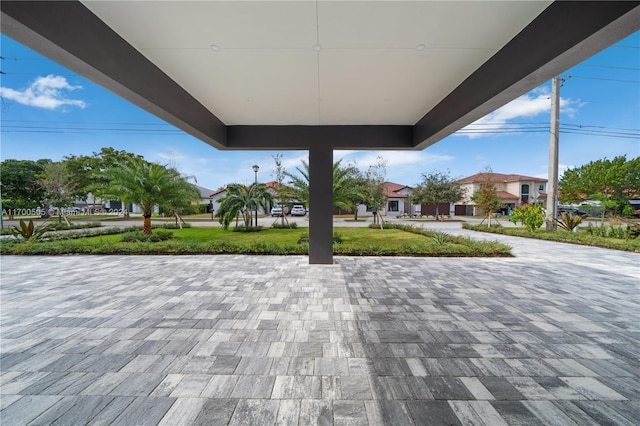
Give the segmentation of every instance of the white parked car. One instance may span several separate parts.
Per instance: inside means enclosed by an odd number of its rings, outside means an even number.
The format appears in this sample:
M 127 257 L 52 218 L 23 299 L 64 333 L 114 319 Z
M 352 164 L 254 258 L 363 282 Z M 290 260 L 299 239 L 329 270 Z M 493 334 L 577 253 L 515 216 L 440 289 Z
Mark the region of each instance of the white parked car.
M 305 216 L 306 214 L 306 210 L 304 206 L 300 205 L 294 205 L 291 210 L 291 215 L 294 216 Z
M 283 207 L 281 206 L 276 206 L 271 209 L 271 216 L 278 217 L 283 215 Z M 284 215 L 286 215 L 289 213 L 289 209 L 286 205 L 284 208 Z

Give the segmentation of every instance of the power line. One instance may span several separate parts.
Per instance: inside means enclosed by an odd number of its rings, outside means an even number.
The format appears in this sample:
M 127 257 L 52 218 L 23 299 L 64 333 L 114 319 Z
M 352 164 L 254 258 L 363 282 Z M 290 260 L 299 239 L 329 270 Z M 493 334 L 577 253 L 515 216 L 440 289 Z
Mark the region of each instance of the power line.
M 611 69 L 631 71 L 636 71 L 640 70 L 640 68 L 638 67 L 627 67 L 613 66 L 590 64 L 582 64 L 577 66 L 581 66 L 590 67 L 596 68 Z
M 640 83 L 640 80 L 625 80 L 621 79 L 603 78 L 599 77 L 581 76 L 571 75 L 567 77 L 569 78 L 588 79 L 593 80 L 614 81 L 614 82 L 635 83 Z

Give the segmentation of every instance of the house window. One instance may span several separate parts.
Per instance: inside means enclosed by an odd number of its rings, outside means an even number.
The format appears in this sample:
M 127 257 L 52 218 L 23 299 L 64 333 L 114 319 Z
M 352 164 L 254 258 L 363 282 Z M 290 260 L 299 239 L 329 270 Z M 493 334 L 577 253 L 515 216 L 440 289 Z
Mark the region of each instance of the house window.
M 521 201 L 525 203 L 528 203 L 529 197 L 529 186 L 528 184 L 525 184 L 521 185 Z
M 366 212 L 375 212 L 376 210 L 376 208 L 372 206 L 368 206 L 367 204 L 366 208 Z
M 540 184 L 539 186 L 539 190 L 542 191 L 544 191 L 544 184 Z
M 388 206 L 388 211 L 393 212 L 398 212 L 399 210 L 399 202 L 397 201 L 389 201 Z

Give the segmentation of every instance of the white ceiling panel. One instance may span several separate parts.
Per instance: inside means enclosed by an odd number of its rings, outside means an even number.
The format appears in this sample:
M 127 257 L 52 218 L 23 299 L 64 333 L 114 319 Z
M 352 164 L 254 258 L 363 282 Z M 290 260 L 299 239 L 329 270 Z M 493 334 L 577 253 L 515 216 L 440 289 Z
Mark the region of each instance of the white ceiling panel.
M 191 48 L 206 47 L 212 44 L 218 45 L 222 48 L 278 49 L 283 48 L 309 48 L 316 43 L 316 7 L 314 2 L 300 1 L 253 2 L 233 1 L 159 1 L 83 1 L 90 10 L 137 48 Z
M 256 1 L 84 1 L 88 8 L 199 101 L 226 124 L 263 124 L 267 125 L 392 124 L 412 125 L 536 17 L 551 2 L 547 1 L 447 2 L 427 1 Z
M 549 1 L 346 1 L 344 2 L 319 2 L 318 8 L 320 43 L 328 48 L 407 48 L 423 44 L 428 47 L 451 48 L 484 48 L 499 49 L 552 2 Z
M 301 124 L 312 125 L 318 123 L 317 82 L 317 54 L 310 49 L 275 50 L 275 51 L 237 49 L 215 52 L 209 49 L 146 49 L 142 52 L 206 107 L 212 111 L 222 120 L 229 125 L 242 124 L 263 124 L 267 122 L 280 125 L 291 124 Z M 171 66 L 176 62 L 190 65 L 179 67 Z M 237 117 L 243 117 L 241 122 Z
M 492 55 L 495 51 L 474 49 L 469 51 L 460 49 L 452 51 L 437 49 L 426 49 L 420 52 L 414 49 L 376 50 L 352 50 L 328 49 L 322 51 L 320 65 L 321 124 L 373 124 L 383 122 L 396 125 L 413 124 L 422 116 L 422 112 L 430 109 L 447 95 L 451 87 L 455 87 L 468 76 L 478 62 L 482 62 Z M 347 116 L 350 122 L 344 121 Z

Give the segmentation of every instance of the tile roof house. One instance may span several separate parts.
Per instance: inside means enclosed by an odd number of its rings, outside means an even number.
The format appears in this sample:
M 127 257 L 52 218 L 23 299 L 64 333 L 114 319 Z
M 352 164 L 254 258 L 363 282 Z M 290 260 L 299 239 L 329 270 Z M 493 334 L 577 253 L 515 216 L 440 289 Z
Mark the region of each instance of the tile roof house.
M 466 192 L 464 197 L 455 206 L 455 215 L 477 215 L 482 214 L 470 197 L 487 181 L 491 180 L 496 187 L 498 198 L 504 206 L 501 213 L 506 214 L 511 210 L 522 204 L 529 203 L 545 203 L 547 195 L 546 192 L 547 183 L 547 179 L 515 174 L 487 173 L 480 173 L 461 179 L 457 181 Z
M 386 206 L 379 212 L 383 216 L 397 216 L 407 214 L 419 213 L 421 206 L 412 204 L 412 188 L 406 185 L 390 182 L 383 182 L 384 192 L 387 197 L 388 197 Z M 361 205 L 358 211 L 358 216 L 369 216 L 373 215 L 372 211 L 369 206 Z

